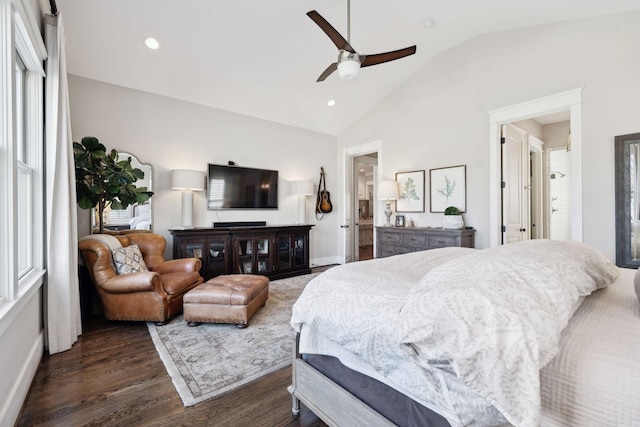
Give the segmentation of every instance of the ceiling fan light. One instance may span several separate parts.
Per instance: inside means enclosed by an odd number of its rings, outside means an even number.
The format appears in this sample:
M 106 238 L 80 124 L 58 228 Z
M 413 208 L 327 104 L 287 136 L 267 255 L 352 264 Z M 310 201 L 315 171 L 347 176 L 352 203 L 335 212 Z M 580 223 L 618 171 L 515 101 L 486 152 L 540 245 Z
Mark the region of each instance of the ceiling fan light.
M 346 80 L 350 80 L 356 78 L 361 65 L 359 61 L 353 60 L 346 60 L 339 63 L 337 67 L 338 68 L 338 72 L 340 79 Z

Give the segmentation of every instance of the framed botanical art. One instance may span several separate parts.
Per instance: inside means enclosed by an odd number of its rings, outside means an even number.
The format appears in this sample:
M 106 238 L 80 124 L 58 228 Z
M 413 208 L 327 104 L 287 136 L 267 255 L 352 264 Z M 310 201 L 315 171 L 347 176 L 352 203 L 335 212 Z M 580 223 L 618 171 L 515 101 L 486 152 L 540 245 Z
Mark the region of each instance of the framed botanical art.
M 433 169 L 430 170 L 430 211 L 435 213 L 438 212 L 444 212 L 447 207 L 454 206 L 458 208 L 461 213 L 466 211 L 466 165 L 448 167 Z
M 402 172 L 396 173 L 396 181 L 398 184 L 398 198 L 396 201 L 396 212 L 425 212 L 425 170 L 418 170 L 420 171 Z

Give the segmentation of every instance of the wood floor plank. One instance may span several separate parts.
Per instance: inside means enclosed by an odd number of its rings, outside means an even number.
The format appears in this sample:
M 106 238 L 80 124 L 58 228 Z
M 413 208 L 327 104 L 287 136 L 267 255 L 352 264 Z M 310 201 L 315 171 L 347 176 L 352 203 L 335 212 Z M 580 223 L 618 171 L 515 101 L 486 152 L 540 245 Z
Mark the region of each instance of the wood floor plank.
M 44 355 L 23 407 L 16 426 L 232 426 L 326 427 L 308 408 L 302 407 L 300 416 L 294 417 L 291 412 L 291 397 L 286 389 L 291 380 L 291 367 L 285 368 L 270 374 L 240 388 L 188 408 L 184 407 L 153 344 L 146 325 L 142 322 L 112 322 L 99 318 L 92 318 L 83 323 L 83 334 L 71 350 L 51 356 Z

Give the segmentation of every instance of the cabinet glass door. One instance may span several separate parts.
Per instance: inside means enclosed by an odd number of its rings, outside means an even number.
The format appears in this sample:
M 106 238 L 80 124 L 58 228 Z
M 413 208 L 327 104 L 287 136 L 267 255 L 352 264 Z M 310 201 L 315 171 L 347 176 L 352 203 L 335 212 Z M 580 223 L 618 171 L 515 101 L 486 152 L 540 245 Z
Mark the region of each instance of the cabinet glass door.
M 277 240 L 277 250 L 278 270 L 281 271 L 290 269 L 292 267 L 291 258 L 291 249 L 292 245 L 290 236 L 279 236 Z
M 271 272 L 272 269 L 271 264 L 269 248 L 270 239 L 266 238 L 258 238 L 255 240 L 256 246 L 256 251 L 255 255 L 257 267 L 257 274 Z
M 306 245 L 305 238 L 302 236 L 294 236 L 293 251 L 293 260 L 294 266 L 304 266 L 306 262 L 306 255 L 305 257 Z
M 248 238 L 238 238 L 236 241 L 235 249 L 237 252 L 237 259 L 238 273 L 251 274 L 255 272 L 253 263 L 254 245 L 254 239 Z
M 227 268 L 225 244 L 225 240 L 211 240 L 207 242 L 208 254 L 207 252 L 208 260 L 208 267 L 207 269 L 208 273 L 207 277 L 212 277 L 228 273 L 227 272 Z

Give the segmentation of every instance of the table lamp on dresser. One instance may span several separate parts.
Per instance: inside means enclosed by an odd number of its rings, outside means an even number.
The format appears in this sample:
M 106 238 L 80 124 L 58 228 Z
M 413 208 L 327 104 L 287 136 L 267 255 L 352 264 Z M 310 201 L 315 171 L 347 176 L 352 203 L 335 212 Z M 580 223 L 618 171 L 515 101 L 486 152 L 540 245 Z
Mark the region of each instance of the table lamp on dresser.
M 392 226 L 391 222 L 391 218 L 392 212 L 390 205 L 392 200 L 398 200 L 398 185 L 396 181 L 388 180 L 386 181 L 381 181 L 378 186 L 378 190 L 377 195 L 378 200 L 386 200 L 386 207 L 384 212 L 386 217 L 386 221 L 385 226 Z

